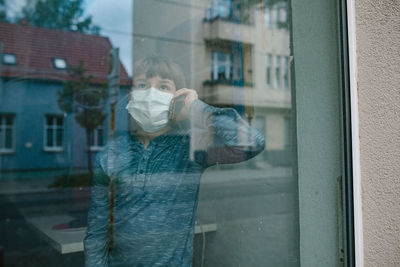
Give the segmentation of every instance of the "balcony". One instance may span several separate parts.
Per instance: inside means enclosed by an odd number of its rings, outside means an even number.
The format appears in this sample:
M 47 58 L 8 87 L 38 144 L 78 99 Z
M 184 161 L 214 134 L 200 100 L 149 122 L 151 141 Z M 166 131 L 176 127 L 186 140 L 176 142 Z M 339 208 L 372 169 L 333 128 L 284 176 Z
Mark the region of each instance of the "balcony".
M 245 24 L 241 24 L 227 20 L 219 19 L 212 20 L 205 20 L 203 23 L 203 38 L 208 42 L 216 42 L 220 41 L 224 42 L 228 41 L 233 42 L 253 44 L 255 43 L 255 29 L 254 25 Z
M 208 81 L 203 82 L 203 89 L 200 93 L 200 97 L 206 102 L 212 105 L 221 106 L 230 106 L 241 105 L 279 109 L 287 109 L 291 108 L 291 95 L 289 90 L 279 89 L 267 89 L 264 87 L 257 87 L 252 84 L 248 83 L 243 86 L 235 86 L 232 82 L 223 80 L 221 81 Z
M 247 105 L 252 105 L 252 98 L 247 96 L 251 96 L 252 86 L 251 84 L 247 84 L 243 86 L 236 86 L 230 81 L 225 80 L 215 81 L 208 80 L 203 83 L 203 90 L 200 96 L 204 101 L 212 105 L 221 106 Z

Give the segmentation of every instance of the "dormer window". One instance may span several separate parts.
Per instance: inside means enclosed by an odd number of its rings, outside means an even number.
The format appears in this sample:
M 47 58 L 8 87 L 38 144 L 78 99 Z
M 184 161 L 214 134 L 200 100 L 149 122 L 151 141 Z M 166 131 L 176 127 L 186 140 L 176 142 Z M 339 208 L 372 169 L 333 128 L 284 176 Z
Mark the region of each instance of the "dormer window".
M 67 68 L 67 64 L 65 59 L 61 58 L 54 58 L 53 61 L 54 67 L 57 69 L 65 69 Z
M 16 65 L 17 63 L 17 59 L 15 54 L 5 53 L 3 54 L 3 58 L 2 60 L 3 64 L 10 65 Z

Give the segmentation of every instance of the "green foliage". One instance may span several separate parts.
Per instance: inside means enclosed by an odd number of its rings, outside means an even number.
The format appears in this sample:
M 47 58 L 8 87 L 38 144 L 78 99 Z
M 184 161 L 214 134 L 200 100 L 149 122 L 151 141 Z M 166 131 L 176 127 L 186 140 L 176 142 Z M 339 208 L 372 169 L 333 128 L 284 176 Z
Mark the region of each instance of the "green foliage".
M 4 0 L 0 0 L 0 22 L 7 22 L 8 20 L 6 12 L 6 5 Z
M 74 113 L 76 121 L 89 133 L 98 127 L 103 125 L 106 115 L 104 111 L 106 100 L 108 96 L 106 85 L 94 89 L 91 85 L 92 76 L 85 76 L 85 70 L 83 61 L 80 61 L 79 65 L 75 67 L 69 67 L 68 71 L 72 80 L 63 82 L 63 90 L 59 92 L 58 105 L 64 111 L 68 113 Z
M 71 80 L 63 82 L 63 90 L 59 91 L 58 106 L 64 111 L 68 113 L 74 113 L 76 122 L 86 130 L 87 147 L 90 147 L 89 141 L 91 138 L 94 130 L 98 127 L 103 125 L 106 117 L 105 108 L 107 97 L 108 97 L 107 86 L 105 85 L 101 87 L 94 88 L 91 83 L 92 76 L 86 76 L 85 73 L 87 71 L 84 67 L 82 59 L 76 67 L 69 67 L 68 69 Z M 89 150 L 87 154 L 88 156 L 88 166 L 90 177 L 93 174 L 91 158 L 91 151 Z
M 31 25 L 35 26 L 48 28 L 82 32 L 90 32 L 99 33 L 99 27 L 92 25 L 92 16 L 84 16 L 84 9 L 82 8 L 83 0 L 32 0 L 27 2 L 27 5 L 22 10 L 22 14 L 20 19 L 26 19 Z

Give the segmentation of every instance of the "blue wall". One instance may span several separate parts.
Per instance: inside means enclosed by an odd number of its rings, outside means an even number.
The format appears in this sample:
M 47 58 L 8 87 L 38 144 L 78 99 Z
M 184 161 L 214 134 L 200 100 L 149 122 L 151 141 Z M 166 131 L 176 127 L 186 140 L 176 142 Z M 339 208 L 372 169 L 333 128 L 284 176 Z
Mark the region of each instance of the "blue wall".
M 54 169 L 63 169 L 86 168 L 87 164 L 87 151 L 85 130 L 75 122 L 74 114 L 65 114 L 58 106 L 57 102 L 58 96 L 57 92 L 62 90 L 62 84 L 36 81 L 30 80 L 20 80 L 18 81 L 6 80 L 2 82 L 2 89 L 0 103 L 0 113 L 11 113 L 15 115 L 14 119 L 15 141 L 15 152 L 0 154 L 1 171 L 32 171 Z M 48 114 L 58 114 L 64 116 L 64 149 L 60 152 L 49 152 L 44 150 L 44 130 L 45 116 Z M 128 91 L 127 87 L 121 89 L 120 94 L 121 101 L 118 103 L 117 122 L 117 131 L 127 131 L 129 118 L 125 108 L 127 102 L 126 97 Z M 105 124 L 106 133 L 109 133 L 109 116 Z M 107 105 L 107 114 L 109 114 L 109 105 Z M 31 147 L 26 146 L 27 143 L 32 143 Z M 97 154 L 93 152 L 93 157 Z

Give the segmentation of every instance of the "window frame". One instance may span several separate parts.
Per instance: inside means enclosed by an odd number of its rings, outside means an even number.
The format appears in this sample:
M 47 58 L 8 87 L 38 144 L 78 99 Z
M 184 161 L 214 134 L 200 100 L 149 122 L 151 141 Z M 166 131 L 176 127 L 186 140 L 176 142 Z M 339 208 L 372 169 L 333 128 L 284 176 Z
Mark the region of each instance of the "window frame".
M 268 89 L 273 88 L 273 55 L 270 53 L 266 53 L 265 61 L 266 69 L 266 85 Z
M 274 71 L 273 80 L 273 88 L 277 89 L 281 89 L 282 87 L 282 56 L 278 54 L 274 54 L 273 57 L 273 67 Z
M 45 114 L 44 118 L 44 122 L 43 129 L 44 130 L 43 135 L 43 147 L 44 151 L 49 152 L 60 152 L 64 151 L 65 142 L 64 141 L 65 135 L 64 130 L 65 132 L 65 124 L 64 115 L 60 114 Z M 51 116 L 53 122 L 52 127 L 53 133 L 52 137 L 54 146 L 48 146 L 47 143 L 47 131 L 49 128 L 47 122 L 47 118 Z M 61 138 L 61 142 L 62 142 L 61 146 L 57 146 L 57 134 L 55 130 L 57 130 L 58 129 L 56 120 L 57 118 L 61 118 L 62 119 L 61 130 L 62 135 Z M 55 126 L 54 124 L 55 121 Z
M 2 131 L 0 131 L 0 135 L 4 135 L 4 138 L 0 140 L 1 141 L 0 146 L 0 154 L 16 153 L 16 128 L 15 126 L 16 114 L 12 113 L 0 113 L 0 128 Z M 5 141 L 6 130 L 11 127 L 11 139 L 12 137 L 11 144 L 11 148 L 5 148 L 5 144 L 6 140 Z M 7 115 L 11 116 L 12 120 L 12 124 L 13 125 L 9 126 L 5 123 L 5 116 L 7 116 Z M 5 134 L 2 134 L 2 132 L 3 130 Z M 3 144 L 4 142 L 4 148 L 3 146 L 2 142 Z
M 232 53 L 213 50 L 211 53 L 211 81 L 217 82 L 220 81 L 229 81 L 229 82 L 233 81 L 233 64 Z M 219 72 L 218 70 L 221 65 L 225 68 L 225 72 L 226 79 L 220 79 L 219 76 Z M 225 54 L 226 58 L 225 62 L 223 64 L 219 64 L 223 62 L 219 60 L 218 57 L 221 54 Z M 216 74 L 217 78 L 215 80 L 215 76 Z
M 93 146 L 90 142 L 89 147 L 89 150 L 92 151 L 100 151 L 104 149 L 105 133 L 105 129 L 104 125 L 102 125 L 93 130 Z M 99 130 L 101 130 L 103 131 L 102 136 L 103 134 L 103 143 L 100 147 L 100 145 L 98 145 L 99 135 Z M 89 141 L 91 142 L 92 140 Z

